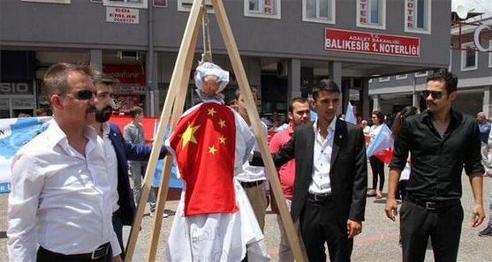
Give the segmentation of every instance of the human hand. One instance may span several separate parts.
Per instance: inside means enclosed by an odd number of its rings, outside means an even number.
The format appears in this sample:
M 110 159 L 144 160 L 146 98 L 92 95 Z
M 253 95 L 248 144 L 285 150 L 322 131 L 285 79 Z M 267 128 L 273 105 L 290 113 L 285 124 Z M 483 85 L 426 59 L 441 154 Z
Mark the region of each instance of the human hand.
M 354 237 L 362 232 L 362 223 L 360 222 L 349 219 L 347 221 L 347 228 L 348 238 L 350 239 Z
M 118 256 L 113 257 L 112 262 L 123 262 L 122 258 L 120 258 L 122 257 L 118 255 Z
M 472 214 L 472 224 L 471 222 L 472 227 L 476 227 L 480 225 L 484 221 L 485 217 L 485 212 L 483 206 L 484 205 L 476 204 L 473 209 Z
M 386 216 L 393 221 L 395 221 L 395 218 L 398 213 L 397 202 L 395 198 L 387 198 L 385 209 Z

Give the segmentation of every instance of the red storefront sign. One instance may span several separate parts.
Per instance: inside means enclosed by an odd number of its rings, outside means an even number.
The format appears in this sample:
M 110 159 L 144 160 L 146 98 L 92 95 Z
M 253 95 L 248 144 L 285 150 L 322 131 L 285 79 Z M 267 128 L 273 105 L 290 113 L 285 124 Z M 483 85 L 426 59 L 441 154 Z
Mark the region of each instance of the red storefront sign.
M 325 28 L 324 49 L 328 51 L 333 51 L 350 52 L 371 54 L 395 56 L 416 57 L 420 57 L 420 38 L 414 37 L 406 37 L 393 35 L 372 33 Z

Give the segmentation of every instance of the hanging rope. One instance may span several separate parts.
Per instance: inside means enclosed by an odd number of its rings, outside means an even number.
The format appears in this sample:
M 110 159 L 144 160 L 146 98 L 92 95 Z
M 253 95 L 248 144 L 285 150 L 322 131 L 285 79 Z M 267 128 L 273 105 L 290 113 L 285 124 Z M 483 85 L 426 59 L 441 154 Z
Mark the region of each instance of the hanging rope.
M 202 9 L 202 31 L 203 47 L 203 51 L 201 59 L 200 64 L 204 62 L 212 62 L 212 56 L 210 40 L 209 22 L 207 9 L 204 0 L 201 7 Z

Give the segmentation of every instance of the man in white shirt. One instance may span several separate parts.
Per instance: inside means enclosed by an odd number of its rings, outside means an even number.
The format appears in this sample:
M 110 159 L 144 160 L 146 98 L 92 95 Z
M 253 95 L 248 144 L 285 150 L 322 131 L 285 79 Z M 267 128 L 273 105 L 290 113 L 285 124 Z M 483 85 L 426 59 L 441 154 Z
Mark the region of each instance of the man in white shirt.
M 236 178 L 240 183 L 244 190 L 250 202 L 261 230 L 264 231 L 266 209 L 268 204 L 266 191 L 270 189 L 267 181 L 264 167 L 250 166 L 249 162 L 245 162 L 242 169 L 237 173 Z M 235 96 L 235 105 L 238 112 L 248 125 L 252 133 L 250 120 L 246 110 L 246 105 L 243 97 L 237 88 Z M 261 121 L 263 131 L 266 138 L 268 131 L 266 125 Z M 257 99 L 256 90 L 252 88 L 253 97 L 257 103 Z M 260 149 L 256 141 L 253 151 L 259 151 Z
M 9 199 L 8 215 L 9 219 L 8 236 L 8 248 L 10 261 L 121 261 L 118 241 L 112 226 L 112 187 L 105 161 L 104 149 L 98 141 L 96 132 L 89 126 L 95 119 L 94 93 L 95 89 L 92 78 L 92 72 L 88 67 L 59 63 L 50 67 L 43 78 L 53 111 L 53 119 L 46 130 L 24 146 L 14 158 L 12 165 L 12 189 Z

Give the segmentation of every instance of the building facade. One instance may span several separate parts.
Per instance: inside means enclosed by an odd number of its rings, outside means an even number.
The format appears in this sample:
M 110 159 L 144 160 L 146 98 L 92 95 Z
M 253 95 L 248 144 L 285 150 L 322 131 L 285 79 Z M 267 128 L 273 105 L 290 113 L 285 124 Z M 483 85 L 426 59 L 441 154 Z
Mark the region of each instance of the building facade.
M 492 115 L 492 101 L 491 97 L 492 85 L 492 17 L 490 18 L 485 18 L 472 22 L 467 22 L 460 27 L 458 23 L 451 28 L 451 44 L 442 46 L 442 49 L 448 49 L 450 62 L 448 69 L 458 77 L 458 96 L 455 106 L 457 110 L 474 116 L 479 112 L 485 112 L 489 119 Z M 425 89 L 425 82 L 427 75 L 433 71 L 432 67 L 428 69 L 412 73 L 374 78 L 370 80 L 370 89 L 369 94 L 377 108 L 386 113 L 395 113 L 405 106 L 410 105 L 418 106 L 421 110 L 425 109 L 425 101 L 420 95 L 420 91 Z
M 450 0 L 248 0 L 223 0 L 250 84 L 259 88 L 263 113 L 285 112 L 290 98 L 310 93 L 321 78 L 330 77 L 341 86 L 343 93 L 342 112 L 350 98 L 359 114 L 365 117 L 371 112 L 373 101 L 369 99 L 369 79 L 379 75 L 397 74 L 435 68 L 447 68 L 449 63 L 450 25 L 442 22 L 442 17 L 449 17 L 451 6 Z M 15 117 L 20 111 L 28 113 L 38 107 L 47 105 L 40 79 L 50 65 L 60 61 L 83 63 L 90 63 L 93 67 L 118 78 L 120 82 L 115 90 L 123 111 L 136 104 L 144 106 L 147 115 L 159 115 L 170 80 L 192 0 L 3 0 L 0 4 L 0 43 L 2 50 L 1 86 L 10 92 L 0 91 L 0 117 Z M 209 13 L 211 41 L 214 62 L 228 70 L 232 70 L 213 12 Z M 191 80 L 187 105 L 194 102 Z M 199 59 L 202 46 L 200 38 L 197 47 L 195 62 Z M 237 85 L 233 75 L 229 91 Z

